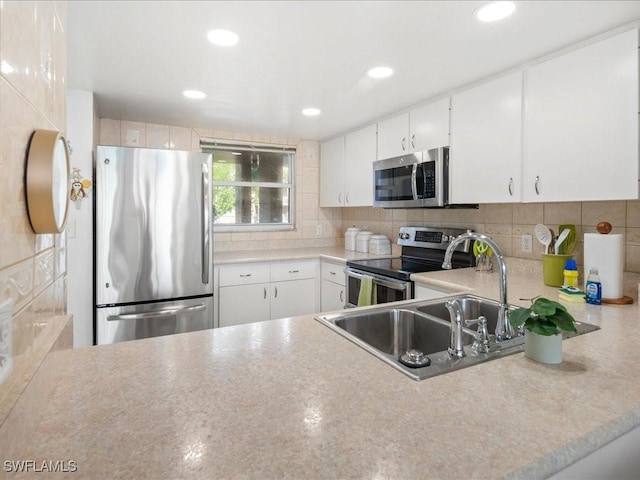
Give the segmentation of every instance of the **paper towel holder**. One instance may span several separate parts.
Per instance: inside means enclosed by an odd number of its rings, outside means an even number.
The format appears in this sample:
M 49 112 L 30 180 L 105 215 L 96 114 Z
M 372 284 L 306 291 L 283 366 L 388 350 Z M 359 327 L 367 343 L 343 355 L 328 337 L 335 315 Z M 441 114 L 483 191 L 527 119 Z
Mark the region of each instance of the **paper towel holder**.
M 620 298 L 602 298 L 602 303 L 609 304 L 613 304 L 624 305 L 633 304 L 633 299 L 626 295 Z M 599 222 L 596 227 L 598 233 L 606 235 L 612 231 L 612 227 L 610 223 L 606 222 Z

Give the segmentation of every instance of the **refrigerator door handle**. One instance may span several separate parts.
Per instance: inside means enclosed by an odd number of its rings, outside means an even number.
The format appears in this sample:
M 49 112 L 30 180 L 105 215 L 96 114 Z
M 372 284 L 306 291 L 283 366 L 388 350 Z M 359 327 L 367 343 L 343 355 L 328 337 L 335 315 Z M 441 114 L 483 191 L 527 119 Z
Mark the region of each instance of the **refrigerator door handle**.
M 210 208 L 209 171 L 207 163 L 203 163 L 202 168 L 202 236 L 202 283 L 207 284 L 209 283 L 209 257 L 211 236 L 210 215 Z
M 192 306 L 179 308 L 173 308 L 149 312 L 124 314 L 116 315 L 111 315 L 107 317 L 107 321 L 137 320 L 153 318 L 159 318 L 173 316 L 180 314 L 197 312 L 206 310 L 206 306 L 202 304 Z

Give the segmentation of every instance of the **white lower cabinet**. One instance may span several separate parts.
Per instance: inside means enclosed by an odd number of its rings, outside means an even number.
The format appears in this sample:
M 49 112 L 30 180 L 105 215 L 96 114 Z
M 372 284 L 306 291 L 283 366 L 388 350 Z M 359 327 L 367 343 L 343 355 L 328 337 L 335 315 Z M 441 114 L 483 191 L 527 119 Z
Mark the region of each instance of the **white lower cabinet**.
M 270 297 L 269 293 L 271 286 L 269 283 L 260 283 L 256 284 L 242 285 L 219 287 L 219 326 L 221 327 L 270 320 Z
M 314 313 L 315 309 L 314 293 L 315 287 L 315 279 L 307 279 L 303 280 L 299 280 L 271 283 L 271 318 L 274 319 Z
M 219 286 L 218 290 L 219 316 L 218 323 L 220 327 L 256 322 L 279 318 L 308 314 L 317 311 L 318 306 L 317 283 L 317 261 L 303 261 L 299 262 L 286 262 L 221 266 L 219 272 Z
M 340 310 L 345 308 L 346 296 L 346 281 L 344 271 L 346 265 L 325 261 L 321 261 L 321 268 L 322 279 L 321 290 L 321 301 L 320 310 L 323 312 L 327 311 Z
M 416 284 L 414 289 L 414 293 L 415 299 L 424 300 L 442 298 L 451 295 L 451 292 L 444 291 L 440 290 L 434 288 Z

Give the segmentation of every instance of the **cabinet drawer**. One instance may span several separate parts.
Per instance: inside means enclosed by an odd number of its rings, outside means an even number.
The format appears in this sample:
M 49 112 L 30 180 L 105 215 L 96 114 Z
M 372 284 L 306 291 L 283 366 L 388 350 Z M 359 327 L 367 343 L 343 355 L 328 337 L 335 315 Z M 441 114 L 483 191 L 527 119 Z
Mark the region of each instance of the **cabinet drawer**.
M 219 272 L 219 285 L 221 286 L 242 285 L 260 283 L 268 283 L 270 280 L 270 268 L 268 263 L 263 265 L 243 265 L 221 266 Z
M 271 281 L 273 282 L 315 278 L 315 262 L 311 261 L 305 262 L 295 262 L 277 263 L 271 264 Z
M 326 262 L 322 262 L 321 267 L 322 279 L 344 286 L 346 285 L 344 270 L 346 265 L 340 265 L 332 263 Z

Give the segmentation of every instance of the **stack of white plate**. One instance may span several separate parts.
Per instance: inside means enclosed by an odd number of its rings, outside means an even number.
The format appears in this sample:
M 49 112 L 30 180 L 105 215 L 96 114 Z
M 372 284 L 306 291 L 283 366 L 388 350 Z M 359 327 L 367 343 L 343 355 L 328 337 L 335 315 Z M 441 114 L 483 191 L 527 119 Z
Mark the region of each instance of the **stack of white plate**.
M 384 235 L 372 235 L 369 240 L 369 253 L 373 254 L 382 255 L 387 255 L 391 253 L 391 249 L 390 240 Z

